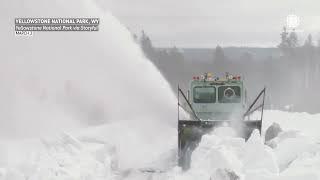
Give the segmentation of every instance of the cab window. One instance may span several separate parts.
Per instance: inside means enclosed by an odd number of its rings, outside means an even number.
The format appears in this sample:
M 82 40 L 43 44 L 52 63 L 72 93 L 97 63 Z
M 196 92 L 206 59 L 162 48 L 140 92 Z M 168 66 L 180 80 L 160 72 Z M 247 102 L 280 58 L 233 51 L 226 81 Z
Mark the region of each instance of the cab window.
M 241 90 L 239 86 L 220 86 L 218 89 L 218 99 L 219 103 L 240 103 L 241 101 Z
M 200 87 L 200 86 L 198 87 L 194 87 L 193 92 L 193 99 L 194 103 L 215 103 L 216 101 L 216 88 L 214 87 L 206 86 Z

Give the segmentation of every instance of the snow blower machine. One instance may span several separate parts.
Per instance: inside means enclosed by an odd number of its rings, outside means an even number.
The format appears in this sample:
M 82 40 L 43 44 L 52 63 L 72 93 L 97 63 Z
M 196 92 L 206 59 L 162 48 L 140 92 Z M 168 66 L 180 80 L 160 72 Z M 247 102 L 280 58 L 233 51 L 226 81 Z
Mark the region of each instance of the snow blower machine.
M 178 86 L 178 165 L 185 170 L 190 167 L 191 155 L 194 150 L 198 145 L 203 135 L 211 132 L 218 127 L 230 127 L 233 129 L 237 136 L 245 138 L 247 140 L 254 129 L 258 129 L 261 133 L 263 112 L 264 106 L 266 87 L 261 91 L 250 105 L 247 101 L 247 92 L 245 88 L 244 83 L 240 76 L 233 76 L 226 72 L 226 76 L 221 78 L 212 76 L 210 72 L 203 75 L 194 77 L 186 94 Z

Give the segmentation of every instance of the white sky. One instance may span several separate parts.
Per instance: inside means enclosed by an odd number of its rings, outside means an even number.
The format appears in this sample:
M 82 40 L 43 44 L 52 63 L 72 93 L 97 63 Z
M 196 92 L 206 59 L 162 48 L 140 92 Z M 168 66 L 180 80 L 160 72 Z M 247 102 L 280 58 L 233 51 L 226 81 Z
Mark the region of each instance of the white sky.
M 180 47 L 214 47 L 218 44 L 224 45 L 251 46 L 275 46 L 279 40 L 279 35 L 283 27 L 286 23 L 286 17 L 290 14 L 297 14 L 301 19 L 301 24 L 298 29 L 300 36 L 304 37 L 307 33 L 312 33 L 316 39 L 320 37 L 320 0 L 197 0 L 199 1 L 191 0 L 97 0 L 106 9 L 112 12 L 125 25 L 133 32 L 139 32 L 143 28 L 150 36 L 156 46 L 171 46 L 176 45 Z

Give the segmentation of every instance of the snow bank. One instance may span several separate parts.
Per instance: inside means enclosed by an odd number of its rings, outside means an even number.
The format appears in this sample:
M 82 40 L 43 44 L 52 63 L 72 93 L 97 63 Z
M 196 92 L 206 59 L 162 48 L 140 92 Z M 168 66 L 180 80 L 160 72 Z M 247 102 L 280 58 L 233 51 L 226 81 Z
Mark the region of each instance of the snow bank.
M 81 140 L 92 142 L 98 142 L 109 143 L 115 146 L 118 152 L 119 156 L 119 167 L 122 169 L 138 168 L 142 168 L 156 166 L 157 169 L 161 169 L 163 170 L 171 166 L 167 164 L 169 164 L 176 160 L 171 156 L 175 157 L 176 153 L 176 138 L 177 140 L 176 131 L 174 128 L 165 128 L 163 125 L 155 123 L 143 125 L 146 129 L 141 128 L 140 125 L 133 122 L 119 122 L 117 123 L 113 123 L 93 128 L 90 128 L 82 132 L 78 135 Z M 159 129 L 163 128 L 166 133 L 162 133 L 160 134 L 156 131 L 152 132 L 153 130 L 152 126 L 156 125 Z
M 308 179 L 320 179 L 320 171 L 319 173 L 320 165 L 320 152 L 319 150 L 316 152 L 305 152 L 294 160 L 287 169 L 284 170 L 282 174 L 284 175 L 291 176 L 300 176 L 300 177 L 304 175 L 307 176 L 309 176 Z
M 301 155 L 305 153 L 312 153 L 319 152 L 320 150 L 320 146 L 310 138 L 301 136 L 302 137 L 291 138 L 287 138 L 279 142 L 277 146 L 274 150 L 276 154 L 280 168 L 283 169 L 285 168 L 297 158 Z
M 116 169 L 116 161 L 113 148 L 107 144 L 95 144 L 93 149 L 91 144 L 84 144 L 77 139 L 67 134 L 63 134 L 51 140 L 42 140 L 40 144 L 29 144 L 39 146 L 43 148 L 39 148 L 35 151 L 28 152 L 26 149 L 24 153 L 30 155 L 25 159 L 18 162 L 14 166 L 10 166 L 1 173 L 3 179 L 28 179 L 32 180 L 55 179 L 77 180 L 78 179 L 92 179 L 96 180 L 101 179 L 112 179 L 115 175 L 111 172 Z
M 293 118 L 294 115 L 284 112 L 274 111 L 277 116 L 272 115 L 273 111 L 266 111 L 267 117 L 264 123 L 266 125 L 270 125 L 275 122 L 281 124 L 281 128 L 285 130 L 279 133 L 277 137 L 268 142 L 268 146 L 264 144 L 264 138 L 261 138 L 258 131 L 254 131 L 246 143 L 243 139 L 230 136 L 227 129 L 219 129 L 211 134 L 204 136 L 199 146 L 192 154 L 192 160 L 191 169 L 186 172 L 182 172 L 176 171 L 172 172 L 174 179 L 196 179 L 205 180 L 210 179 L 227 180 L 232 179 L 257 180 L 293 180 L 304 179 L 319 180 L 320 150 L 320 145 L 317 139 L 306 135 L 299 130 L 307 125 L 301 127 L 300 124 L 304 124 L 303 115 L 309 122 L 308 126 L 318 125 L 318 115 L 311 115 L 303 113 L 292 113 L 299 116 L 290 126 L 284 127 L 282 126 L 288 122 L 287 118 Z M 301 117 L 302 121 L 299 120 Z
M 281 128 L 285 130 L 296 130 L 310 137 L 316 138 L 320 138 L 320 132 L 317 127 L 320 127 L 320 114 L 317 114 L 311 115 L 307 113 L 289 112 L 280 111 L 276 110 L 268 110 L 264 112 L 264 116 L 263 127 L 265 131 L 273 122 L 280 124 Z

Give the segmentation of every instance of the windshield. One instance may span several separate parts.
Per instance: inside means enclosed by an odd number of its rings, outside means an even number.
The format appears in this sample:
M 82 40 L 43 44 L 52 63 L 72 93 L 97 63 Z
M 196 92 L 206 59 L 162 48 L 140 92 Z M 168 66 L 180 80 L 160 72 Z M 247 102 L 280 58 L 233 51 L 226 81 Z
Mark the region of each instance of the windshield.
M 194 103 L 212 103 L 216 102 L 216 88 L 214 87 L 209 87 L 203 86 L 205 87 L 194 87 L 193 95 L 193 99 Z
M 218 89 L 218 99 L 220 103 L 240 103 L 241 101 L 241 91 L 239 86 L 220 86 Z

